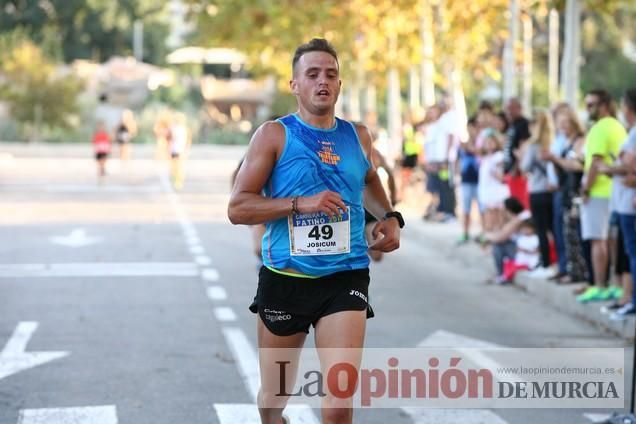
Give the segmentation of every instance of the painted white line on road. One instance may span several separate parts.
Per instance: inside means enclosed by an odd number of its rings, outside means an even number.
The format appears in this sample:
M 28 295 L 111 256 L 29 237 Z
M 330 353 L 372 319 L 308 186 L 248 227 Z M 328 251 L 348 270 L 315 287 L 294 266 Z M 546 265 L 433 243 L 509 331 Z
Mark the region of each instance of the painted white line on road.
M 228 307 L 217 307 L 214 309 L 214 313 L 216 317 L 219 321 L 225 322 L 229 322 L 236 321 L 237 317 L 235 313 L 232 308 Z
M 117 424 L 118 420 L 115 406 L 109 405 L 107 406 L 79 407 L 75 408 L 61 408 L 31 409 L 21 410 L 18 419 L 18 424 Z
M 64 193 L 75 193 L 79 194 L 86 193 L 112 194 L 129 193 L 155 194 L 162 192 L 161 187 L 156 185 L 133 186 L 125 185 L 113 185 L 107 184 L 103 185 L 91 184 L 48 184 L 44 185 L 36 184 L 19 184 L 2 184 L 2 188 L 3 192 L 22 192 L 35 191 L 53 194 Z
M 186 238 L 186 243 L 191 246 L 200 244 L 200 239 L 196 236 L 189 236 L 187 237 Z
M 466 357 L 483 368 L 496 370 L 502 366 L 478 349 L 504 349 L 505 347 L 497 344 L 443 330 L 437 330 L 419 343 L 417 347 L 432 348 L 444 348 L 453 349 L 461 353 Z M 478 424 L 486 423 L 491 424 L 504 424 L 508 423 L 491 410 L 483 409 L 430 409 L 411 407 L 400 408 L 411 417 L 415 424 L 453 424 L 457 423 Z M 514 375 L 506 375 L 508 381 L 523 381 Z
M 260 386 L 260 374 L 257 355 L 255 350 L 241 329 L 233 327 L 223 327 L 222 330 L 225 340 L 238 364 L 238 371 L 254 403 Z M 250 424 L 253 423 L 257 424 L 261 421 L 250 421 L 258 418 L 257 406 L 253 404 L 247 406 L 243 405 L 225 404 L 227 405 L 215 404 L 215 408 L 221 424 L 242 423 Z M 289 405 L 285 410 L 285 414 L 289 416 L 292 423 L 318 424 L 319 420 L 307 405 Z M 254 409 L 250 412 L 244 411 L 250 408 Z
M 190 247 L 190 253 L 194 255 L 201 255 L 205 253 L 205 249 L 200 245 L 194 245 Z
M 246 424 L 261 424 L 257 406 L 254 404 L 214 404 L 214 405 L 220 424 L 233 424 L 237 423 Z M 285 408 L 284 414 L 288 416 L 292 424 L 320 424 L 309 405 L 290 405 Z
M 238 364 L 238 370 L 249 393 L 254 403 L 260 386 L 260 374 L 257 356 L 245 334 L 241 329 L 232 327 L 224 327 L 222 329 L 226 342 Z
M 582 415 L 587 419 L 593 423 L 602 423 L 607 421 L 611 416 L 611 414 L 586 413 Z
M 4 378 L 17 373 L 69 355 L 69 352 L 25 352 L 28 343 L 39 325 L 37 322 L 27 321 L 19 323 L 4 348 L 0 353 L 0 380 Z
M 201 276 L 203 279 L 207 281 L 214 282 L 218 281 L 220 277 L 218 272 L 216 269 L 210 268 L 206 268 L 202 270 Z
M 103 240 L 98 237 L 91 237 L 86 235 L 86 230 L 83 228 L 75 228 L 66 236 L 59 236 L 51 237 L 50 240 L 51 242 L 56 244 L 75 248 L 79 247 L 83 247 L 101 242 Z
M 103 262 L 96 263 L 70 263 L 48 264 L 0 264 L 0 278 L 23 278 L 46 277 L 119 277 L 142 276 L 181 276 L 185 277 L 196 276 L 199 272 L 196 265 L 191 262 L 115 262 L 111 263 Z
M 194 259 L 197 264 L 201 266 L 206 266 L 211 264 L 212 262 L 210 257 L 205 255 L 199 255 L 194 257 Z
M 418 347 L 443 348 L 451 348 L 461 353 L 466 357 L 483 368 L 489 369 L 495 371 L 503 366 L 491 358 L 485 353 L 478 349 L 506 349 L 506 347 L 486 341 L 458 334 L 443 330 L 437 330 L 418 344 Z M 515 382 L 526 381 L 515 374 L 506 374 L 506 381 Z
M 32 336 L 39 326 L 38 322 L 28 321 L 23 321 L 18 324 L 11 337 L 5 346 L 1 353 L 4 356 L 12 356 L 19 355 L 25 352 L 26 347 Z
M 408 407 L 403 407 L 402 410 L 408 414 L 415 424 L 455 424 L 459 423 L 464 424 L 506 424 L 508 423 L 492 411 L 479 409 L 432 409 Z
M 220 286 L 212 286 L 207 288 L 207 295 L 209 299 L 215 301 L 226 300 L 227 298 L 227 294 L 224 288 Z
M 192 238 L 197 237 L 198 239 L 198 234 L 196 230 L 190 225 L 182 225 L 182 230 L 186 238 Z

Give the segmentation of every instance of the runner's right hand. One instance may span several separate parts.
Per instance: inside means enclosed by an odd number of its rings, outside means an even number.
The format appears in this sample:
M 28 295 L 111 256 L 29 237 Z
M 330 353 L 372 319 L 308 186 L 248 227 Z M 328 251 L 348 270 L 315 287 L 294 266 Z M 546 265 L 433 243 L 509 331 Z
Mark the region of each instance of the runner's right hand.
M 304 197 L 299 197 L 297 201 L 297 209 L 302 213 L 307 213 L 322 212 L 331 217 L 340 215 L 343 212 L 347 210 L 346 205 L 339 194 L 332 191 L 326 190 L 312 196 Z

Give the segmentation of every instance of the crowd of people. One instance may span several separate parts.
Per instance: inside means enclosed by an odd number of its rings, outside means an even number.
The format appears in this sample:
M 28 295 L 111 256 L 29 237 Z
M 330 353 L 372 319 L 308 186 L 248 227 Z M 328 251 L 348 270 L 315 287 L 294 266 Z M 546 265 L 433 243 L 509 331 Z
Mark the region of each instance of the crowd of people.
M 614 98 L 604 89 L 589 91 L 585 97 L 588 125 L 583 125 L 576 110 L 568 103 L 560 103 L 549 109 L 537 109 L 527 118 L 519 100 L 513 97 L 505 103 L 503 111 L 497 111 L 490 102 L 482 102 L 464 129 L 447 98 L 429 109 L 424 120 L 413 124 L 414 132 L 404 131 L 402 164 L 407 174 L 423 163 L 426 175 L 426 189 L 432 198 L 423 219 L 444 222 L 455 221 L 456 193 L 460 200 L 462 230 L 458 245 L 471 241 L 471 218 L 479 217 L 481 231 L 473 239 L 491 250 L 497 273 L 491 281 L 500 284 L 512 283 L 517 270 L 528 270 L 531 277 L 550 279 L 557 284 L 587 282 L 575 291 L 577 301 L 584 303 L 603 300 L 614 302 L 604 308 L 612 320 L 622 320 L 636 313 L 632 276 L 636 268 L 636 89 L 626 90 L 621 99 L 619 112 Z

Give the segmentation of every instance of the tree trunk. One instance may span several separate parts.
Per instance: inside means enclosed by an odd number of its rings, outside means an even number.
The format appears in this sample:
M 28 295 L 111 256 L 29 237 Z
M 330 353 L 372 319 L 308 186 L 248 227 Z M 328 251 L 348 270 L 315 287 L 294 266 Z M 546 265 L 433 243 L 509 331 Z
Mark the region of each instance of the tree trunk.
M 533 35 L 533 25 L 531 16 L 526 15 L 523 19 L 523 103 L 523 110 L 529 113 L 532 111 L 532 103 L 533 53 L 532 41 Z
M 416 66 L 412 66 L 409 71 L 409 102 L 410 116 L 414 116 L 421 109 L 420 94 L 420 81 L 417 68 Z
M 428 1 L 424 1 L 421 7 L 422 13 L 420 32 L 422 49 L 421 76 L 420 80 L 421 96 L 423 107 L 431 107 L 435 102 L 434 67 L 434 41 L 432 27 L 433 23 L 431 6 Z
M 508 38 L 505 43 L 503 55 L 503 100 L 504 102 L 510 98 L 518 96 L 518 91 L 516 74 L 515 47 L 516 43 L 519 38 L 519 9 L 518 0 L 510 0 L 509 7 L 510 17 Z
M 548 70 L 549 77 L 549 103 L 552 104 L 557 102 L 559 94 L 558 95 L 559 51 L 559 14 L 557 10 L 551 9 L 549 16 L 549 72 Z
M 567 0 L 565 15 L 565 31 L 564 50 L 561 67 L 561 94 L 563 99 L 575 108 L 578 103 L 579 77 L 579 73 L 581 50 L 581 14 L 582 8 L 580 0 Z
M 392 160 L 398 157 L 401 151 L 402 133 L 402 125 L 401 102 L 400 85 L 399 74 L 397 68 L 391 68 L 388 73 L 387 113 L 388 127 L 388 132 L 390 141 L 389 152 L 389 156 Z

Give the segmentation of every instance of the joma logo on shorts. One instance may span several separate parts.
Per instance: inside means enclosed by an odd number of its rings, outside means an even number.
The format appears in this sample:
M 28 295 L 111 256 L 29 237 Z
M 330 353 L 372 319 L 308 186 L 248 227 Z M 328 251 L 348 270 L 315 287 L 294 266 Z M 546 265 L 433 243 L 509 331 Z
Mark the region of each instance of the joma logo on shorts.
M 362 293 L 356 290 L 351 290 L 349 294 L 350 295 L 356 296 L 361 298 L 362 299 L 366 302 L 368 303 L 367 297 Z

